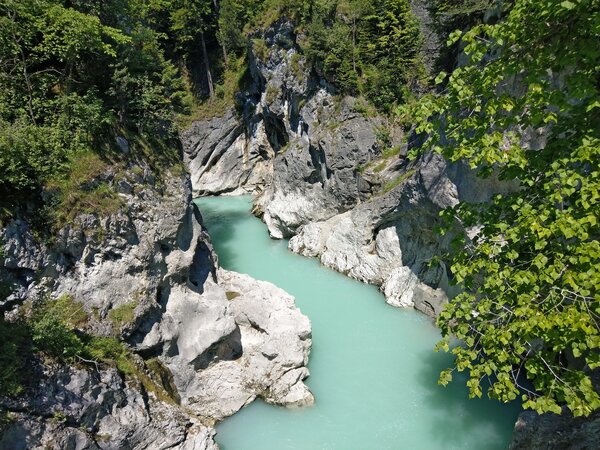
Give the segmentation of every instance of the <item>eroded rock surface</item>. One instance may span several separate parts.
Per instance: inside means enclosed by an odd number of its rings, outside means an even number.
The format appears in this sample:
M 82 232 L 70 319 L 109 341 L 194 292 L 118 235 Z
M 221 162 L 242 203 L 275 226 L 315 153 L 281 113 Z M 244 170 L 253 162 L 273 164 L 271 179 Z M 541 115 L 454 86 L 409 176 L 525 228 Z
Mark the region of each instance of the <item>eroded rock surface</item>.
M 47 367 L 40 362 L 37 376 L 41 381 L 15 400 L 2 399 L 2 408 L 10 413 L 10 422 L 0 441 L 0 449 L 29 448 L 143 449 L 148 448 L 215 449 L 213 423 L 236 412 L 259 396 L 269 402 L 289 406 L 301 406 L 313 403 L 313 396 L 302 381 L 309 375 L 306 366 L 311 344 L 310 321 L 295 307 L 293 298 L 273 285 L 219 269 L 199 211 L 192 202 L 190 184 L 185 178 L 169 177 L 161 184 L 146 176 L 143 180 L 130 180 L 129 187 L 121 192 L 123 208 L 108 217 L 83 216 L 61 230 L 51 247 L 37 241 L 26 221 L 14 221 L 1 231 L 4 245 L 0 274 L 15 285 L 14 292 L 0 305 L 9 317 L 16 315 L 21 305 L 65 294 L 80 303 L 89 317 L 84 331 L 93 335 L 117 336 L 128 344 L 143 367 L 142 357 L 156 361 L 169 387 L 153 392 L 137 378 L 150 376 L 142 367 L 140 376 L 126 377 L 102 364 L 94 368 Z M 114 314 L 124 309 L 129 314 Z
M 198 354 L 194 360 L 186 361 L 181 355 L 164 359 L 174 375 L 174 381 L 182 397 L 182 403 L 203 416 L 219 419 L 229 416 L 259 396 L 269 402 L 286 406 L 301 406 L 313 404 L 314 398 L 302 381 L 309 375 L 306 366 L 311 343 L 311 329 L 309 320 L 295 307 L 293 298 L 272 284 L 255 280 L 248 276 L 222 270 L 219 272 L 220 284 L 234 327 L 230 334 L 224 336 L 207 351 Z
M 290 240 L 289 247 L 292 251 L 308 256 L 319 258 L 322 264 L 358 280 L 380 286 L 389 304 L 400 307 L 413 307 L 431 316 L 438 315 L 448 298 L 456 293 L 449 282 L 447 269 L 439 257 L 448 247 L 451 236 L 441 236 L 434 231 L 436 226 L 440 225 L 439 211 L 447 207 L 456 205 L 459 200 L 486 201 L 494 192 L 503 192 L 512 189 L 511 185 L 492 179 L 482 181 L 463 166 L 447 164 L 440 155 L 428 154 L 406 167 L 397 186 L 388 192 L 363 202 L 352 210 L 322 222 L 310 223 L 301 227 L 297 235 Z
M 74 449 L 170 449 L 189 450 L 193 449 L 216 450 L 213 429 L 204 425 L 196 418 L 187 413 L 177 405 L 161 401 L 138 386 L 126 383 L 115 369 L 96 371 L 67 367 L 58 369 L 46 369 L 41 381 L 29 395 L 28 399 L 9 401 L 3 405 L 10 414 L 10 424 L 5 427 L 0 437 L 0 448 L 15 450 L 39 448 Z
M 515 428 L 509 450 L 590 450 L 597 449 L 600 442 L 600 413 L 597 412 L 588 418 L 575 418 L 565 410 L 562 415 L 549 413 L 540 415 L 532 411 L 521 412 Z
M 240 113 L 229 112 L 220 118 L 196 122 L 182 136 L 184 147 L 184 157 L 191 171 L 194 192 L 198 194 L 212 194 L 250 192 L 260 195 L 256 205 L 256 212 L 263 217 L 272 236 L 279 238 L 292 236 L 300 225 L 313 221 L 321 221 L 353 208 L 372 192 L 372 185 L 357 172 L 357 167 L 369 163 L 381 149 L 381 139 L 377 136 L 386 120 L 376 117 L 370 118 L 360 113 L 361 105 L 356 99 L 335 97 L 335 90 L 310 72 L 295 43 L 296 39 L 293 24 L 280 22 L 267 31 L 264 37 L 269 50 L 267 57 L 263 60 L 250 51 L 252 83 L 238 98 Z
M 222 118 L 196 123 L 183 137 L 186 160 L 192 173 L 193 189 L 196 193 L 255 192 L 254 213 L 264 220 L 273 238 L 291 238 L 290 249 L 306 256 L 318 257 L 324 265 L 362 281 L 380 286 L 390 304 L 401 307 L 414 307 L 432 316 L 437 315 L 448 298 L 456 293 L 449 285 L 447 269 L 437 258 L 448 248 L 449 237 L 442 238 L 435 233 L 439 211 L 462 200 L 485 201 L 495 192 L 503 192 L 511 187 L 492 178 L 482 181 L 464 166 L 447 163 L 441 156 L 428 154 L 411 163 L 406 157 L 409 147 L 419 143 L 420 136 L 407 137 L 384 118 L 365 111 L 365 106 L 357 99 L 335 97 L 334 90 L 315 74 L 306 70 L 306 63 L 299 52 L 293 27 L 287 22 L 278 22 L 263 35 L 268 52 L 260 57 L 250 51 L 252 83 L 239 98 L 241 114 L 228 113 Z

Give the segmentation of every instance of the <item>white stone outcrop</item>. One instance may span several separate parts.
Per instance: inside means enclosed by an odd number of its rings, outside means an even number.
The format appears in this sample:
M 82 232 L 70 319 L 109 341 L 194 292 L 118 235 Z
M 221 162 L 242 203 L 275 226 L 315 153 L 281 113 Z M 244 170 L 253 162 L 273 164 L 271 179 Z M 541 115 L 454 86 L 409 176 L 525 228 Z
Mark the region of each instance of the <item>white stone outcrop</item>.
M 313 395 L 302 381 L 309 375 L 306 366 L 311 345 L 311 328 L 309 319 L 295 306 L 293 297 L 270 283 L 256 280 L 248 276 L 220 269 L 219 274 L 219 285 L 227 316 L 236 327 L 228 334 L 224 333 L 218 342 L 220 349 L 215 347 L 213 353 L 206 359 L 206 352 L 197 352 L 194 359 L 190 360 L 190 355 L 179 354 L 172 357 L 165 356 L 163 360 L 173 373 L 175 383 L 182 398 L 182 404 L 202 416 L 221 419 L 234 413 L 259 396 L 271 403 L 287 406 L 304 406 L 314 403 Z

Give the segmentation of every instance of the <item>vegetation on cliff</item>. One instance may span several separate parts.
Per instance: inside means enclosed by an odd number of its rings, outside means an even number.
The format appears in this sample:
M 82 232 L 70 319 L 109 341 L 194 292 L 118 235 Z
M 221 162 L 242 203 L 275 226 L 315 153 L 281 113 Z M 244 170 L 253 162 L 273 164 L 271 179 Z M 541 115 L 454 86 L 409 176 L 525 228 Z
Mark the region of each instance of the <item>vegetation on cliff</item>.
M 418 22 L 411 9 L 408 0 L 306 0 L 295 2 L 276 0 L 257 1 L 241 0 L 222 0 L 220 12 L 228 18 L 219 20 L 219 37 L 223 46 L 233 52 L 241 52 L 245 50 L 247 39 L 258 31 L 263 30 L 278 20 L 290 20 L 295 24 L 298 35 L 299 50 L 304 53 L 312 69 L 329 82 L 342 94 L 364 95 L 381 110 L 390 111 L 393 105 L 402 102 L 425 77 L 419 55 L 422 39 Z
M 387 0 L 383 2 L 368 0 L 307 0 L 299 2 L 285 2 L 278 0 L 150 0 L 71 1 L 63 0 L 0 0 L 0 217 L 14 216 L 15 207 L 43 197 L 56 210 L 76 213 L 81 202 L 63 201 L 84 196 L 95 205 L 113 205 L 115 194 L 110 188 L 91 193 L 86 187 L 93 178 L 81 179 L 78 161 L 94 154 L 108 165 L 134 157 L 148 146 L 171 162 L 178 158 L 175 114 L 188 114 L 195 103 L 204 96 L 217 103 L 210 111 L 230 102 L 245 73 L 245 53 L 254 33 L 277 20 L 291 20 L 297 25 L 300 47 L 314 70 L 344 93 L 366 95 L 378 107 L 387 111 L 410 93 L 410 88 L 422 75 L 418 54 L 421 40 L 418 24 L 410 9 L 408 0 Z M 133 155 L 123 156 L 114 140 L 118 135 L 128 137 Z M 78 178 L 79 184 L 66 186 L 63 180 Z
M 65 295 L 53 300 L 46 299 L 41 302 L 34 303 L 32 307 L 23 309 L 17 320 L 9 322 L 0 317 L 0 396 L 15 396 L 21 393 L 37 380 L 41 360 L 46 364 L 68 364 L 99 369 L 116 368 L 126 379 L 138 381 L 147 391 L 154 392 L 160 399 L 169 402 L 174 402 L 176 396 L 161 382 L 154 379 L 161 379 L 156 375 L 165 370 L 158 361 L 152 359 L 145 361 L 133 354 L 117 337 L 94 335 L 88 331 L 89 316 L 83 309 L 82 304 L 74 300 L 69 296 Z
M 521 187 L 510 195 L 497 195 L 489 204 L 462 204 L 443 213 L 449 224 L 459 222 L 466 230 L 477 226 L 474 238 L 462 233 L 451 256 L 453 273 L 464 292 L 449 304 L 438 320 L 445 339 L 438 346 L 455 354 L 455 366 L 442 373 L 440 383 L 447 384 L 455 370 L 469 372 L 468 386 L 473 397 L 484 393 L 505 402 L 521 397 L 525 408 L 560 413 L 564 404 L 575 416 L 588 415 L 600 406 L 600 397 L 592 384 L 590 372 L 600 367 L 600 225 L 600 89 L 597 78 L 600 71 L 600 3 L 596 0 L 516 0 L 507 4 L 503 19 L 495 24 L 485 24 L 451 34 L 450 45 L 460 40 L 468 59 L 449 76 L 439 73 L 440 92 L 425 97 L 412 112 L 419 120 L 418 132 L 429 133 L 428 143 L 452 161 L 465 161 L 484 177 L 495 171 L 504 180 L 518 180 Z M 463 344 L 449 348 L 450 337 L 457 336 Z
M 189 104 L 189 96 L 179 70 L 167 57 L 172 49 L 164 45 L 162 32 L 151 23 L 151 11 L 142 7 L 143 2 L 30 0 L 1 0 L 0 5 L 0 211 L 4 217 L 25 200 L 36 198 L 45 189 L 60 199 L 64 186 L 63 180 L 80 176 L 78 160 L 89 160 L 92 153 L 104 161 L 114 159 L 119 153 L 114 139 L 116 135 L 136 136 L 131 143 L 144 137 L 152 142 L 156 152 L 171 152 L 177 157 L 175 130 L 172 125 L 175 111 L 184 111 Z M 106 192 L 96 196 L 103 199 L 114 194 Z M 75 189 L 90 180 L 84 179 Z

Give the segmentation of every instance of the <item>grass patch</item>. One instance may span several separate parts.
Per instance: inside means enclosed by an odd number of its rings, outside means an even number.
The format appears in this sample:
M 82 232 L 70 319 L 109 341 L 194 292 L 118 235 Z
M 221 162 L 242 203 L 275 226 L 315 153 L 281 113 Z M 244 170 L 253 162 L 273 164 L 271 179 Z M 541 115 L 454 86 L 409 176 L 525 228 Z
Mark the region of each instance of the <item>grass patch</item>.
M 178 144 L 149 136 L 131 135 L 127 137 L 131 148 L 131 154 L 133 158 L 145 161 L 153 172 L 158 175 L 166 171 L 170 171 L 174 176 L 184 171 L 180 156 Z M 138 166 L 134 166 L 129 170 L 136 175 L 143 175 L 144 171 L 142 167 Z
M 121 373 L 128 376 L 134 376 L 138 371 L 131 353 L 127 347 L 115 337 L 111 337 L 88 335 L 84 335 L 82 338 L 83 345 L 82 352 L 83 357 L 88 360 L 96 363 L 100 363 L 117 368 Z
M 374 132 L 377 143 L 380 148 L 387 149 L 391 146 L 392 140 L 391 136 L 390 131 L 387 126 L 378 126 L 374 128 Z
M 355 168 L 356 172 L 360 174 L 362 174 L 370 167 L 371 163 L 369 162 L 370 163 L 362 164 L 358 164 Z
M 234 300 L 234 299 L 239 297 L 241 294 L 237 292 L 233 291 L 227 291 L 226 294 L 226 296 L 229 301 Z
M 153 358 L 146 361 L 146 366 L 150 372 L 154 388 L 163 388 L 154 390 L 158 398 L 163 398 L 164 393 L 168 394 L 169 399 L 179 404 L 181 399 L 175 385 L 172 372 L 157 358 Z
M 54 300 L 47 300 L 35 315 L 36 318 L 40 318 L 43 316 L 50 316 L 67 325 L 72 328 L 82 328 L 87 324 L 89 317 L 87 313 L 83 308 L 82 303 L 76 301 L 69 295 L 63 295 Z
M 265 62 L 268 58 L 269 54 L 269 50 L 265 40 L 261 38 L 255 38 L 257 39 L 252 39 L 251 44 L 252 42 L 252 48 L 254 53 L 259 60 Z
M 74 225 L 77 217 L 83 214 L 93 214 L 103 217 L 108 216 L 117 212 L 124 206 L 124 202 L 118 195 L 111 186 L 103 182 L 94 187 L 89 190 L 75 187 L 62 190 L 58 197 L 58 202 L 52 214 L 54 227 L 58 229 L 66 225 Z
M 94 180 L 108 172 L 110 165 L 96 154 L 92 152 L 85 152 L 74 155 L 71 159 L 67 176 L 50 180 L 45 187 L 53 194 L 54 200 L 49 209 L 49 215 L 53 226 L 56 230 L 68 224 L 74 224 L 76 217 L 84 213 L 96 214 L 104 216 L 115 213 L 123 206 L 123 202 L 109 184 L 105 182 L 94 183 Z
M 282 0 L 267 0 L 258 12 L 244 28 L 244 34 L 249 35 L 257 31 L 263 31 L 270 27 L 274 23 L 281 18 Z
M 265 100 L 267 104 L 271 104 L 276 100 L 277 100 L 279 93 L 279 89 L 273 85 L 268 83 L 265 95 Z
M 393 147 L 386 147 L 382 153 L 382 157 L 386 158 L 390 158 L 399 155 L 401 148 L 400 146 L 395 146 Z
M 287 152 L 292 146 L 292 141 L 289 141 L 283 145 L 277 152 L 279 154 L 283 154 Z
M 135 316 L 134 311 L 138 305 L 138 301 L 134 301 L 129 303 L 126 303 L 118 307 L 111 310 L 108 315 L 111 321 L 115 327 L 119 328 L 126 324 L 130 323 L 134 320 Z
M 387 161 L 384 161 L 375 166 L 374 169 L 373 169 L 375 173 L 379 173 L 384 170 L 387 166 Z
M 222 81 L 215 88 L 215 95 L 211 98 L 193 105 L 189 114 L 181 115 L 177 116 L 177 124 L 179 129 L 185 129 L 190 127 L 193 122 L 223 116 L 227 110 L 236 106 L 235 94 L 243 90 L 249 77 L 249 71 L 245 57 L 242 57 L 236 60 L 231 60 L 223 75 Z
M 305 76 L 301 64 L 302 59 L 301 55 L 297 53 L 293 53 L 290 58 L 290 67 L 295 78 L 297 78 L 301 83 L 304 82 Z
M 352 107 L 353 110 L 358 113 L 365 117 L 370 118 L 379 116 L 381 114 L 368 100 L 361 96 L 355 102 Z
M 390 191 L 411 177 L 416 173 L 416 169 L 411 169 L 404 173 L 398 177 L 386 183 L 383 187 L 382 192 L 386 193 Z

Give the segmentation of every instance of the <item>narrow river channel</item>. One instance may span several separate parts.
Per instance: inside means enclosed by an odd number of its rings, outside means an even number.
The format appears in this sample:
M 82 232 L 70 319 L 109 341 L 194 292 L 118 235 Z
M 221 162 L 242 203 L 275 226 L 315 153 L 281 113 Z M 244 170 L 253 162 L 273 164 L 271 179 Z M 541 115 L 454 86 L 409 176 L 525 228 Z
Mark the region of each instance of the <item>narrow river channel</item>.
M 297 306 L 310 318 L 313 330 L 313 344 L 309 366 L 311 375 L 307 382 L 316 398 L 315 406 L 302 409 L 288 409 L 255 402 L 219 425 L 217 441 L 223 450 L 279 450 L 288 449 L 311 450 L 369 450 L 388 449 L 427 450 L 446 449 L 469 450 L 507 449 L 519 409 L 517 405 L 503 405 L 487 399 L 469 400 L 462 379 L 445 388 L 437 386 L 437 376 L 449 363 L 450 357 L 432 351 L 440 335 L 430 319 L 415 311 L 397 309 L 387 305 L 377 288 L 360 283 L 320 266 L 319 262 L 293 254 L 287 248 L 287 241 L 270 240 L 265 225 L 250 214 L 251 201 L 250 197 L 217 197 L 197 200 L 222 267 L 274 283 L 295 297 Z

